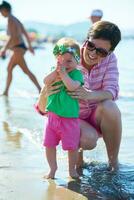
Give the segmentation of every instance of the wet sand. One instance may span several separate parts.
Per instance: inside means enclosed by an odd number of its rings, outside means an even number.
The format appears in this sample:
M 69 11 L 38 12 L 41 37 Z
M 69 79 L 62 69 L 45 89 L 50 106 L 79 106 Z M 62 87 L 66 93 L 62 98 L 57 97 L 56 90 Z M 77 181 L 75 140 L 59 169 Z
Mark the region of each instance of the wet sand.
M 69 189 L 71 184 L 73 185 L 74 181 L 68 178 L 67 160 L 58 160 L 59 169 L 56 176 L 58 178 L 54 180 L 47 180 L 42 178 L 48 172 L 48 166 L 46 160 L 43 159 L 44 154 L 43 150 L 29 140 L 25 135 L 25 134 L 20 132 L 16 130 L 11 130 L 7 122 L 0 122 L 0 200 L 43 200 L 87 200 L 87 198 L 80 194 L 76 192 L 77 188 L 73 187 L 73 189 Z

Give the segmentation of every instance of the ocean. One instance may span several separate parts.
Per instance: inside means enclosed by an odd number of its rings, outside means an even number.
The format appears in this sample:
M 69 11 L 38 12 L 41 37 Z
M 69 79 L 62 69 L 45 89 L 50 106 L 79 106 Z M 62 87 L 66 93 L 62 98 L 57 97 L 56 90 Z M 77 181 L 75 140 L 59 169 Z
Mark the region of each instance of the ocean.
M 79 182 L 73 183 L 78 192 L 90 199 L 123 200 L 134 200 L 134 155 L 133 151 L 134 141 L 134 77 L 133 73 L 134 69 L 134 57 L 133 53 L 134 39 L 123 39 L 118 46 L 115 53 L 118 58 L 118 64 L 120 75 L 119 83 L 120 85 L 120 94 L 117 103 L 121 111 L 122 115 L 123 128 L 122 139 L 119 156 L 120 168 L 118 172 L 113 173 L 107 172 L 107 159 L 105 147 L 102 139 L 99 140 L 96 149 L 84 152 L 84 156 L 87 163 L 89 163 L 83 170 L 83 175 Z M 33 84 L 21 70 L 19 67 L 15 67 L 13 74 L 13 81 L 9 93 L 9 97 L 0 96 L 0 122 L 5 130 L 11 129 L 11 134 L 16 134 L 18 131 L 25 135 L 27 138 L 41 149 L 42 149 L 41 141 L 42 141 L 44 118 L 37 113 L 33 108 L 38 96 L 38 92 Z M 46 42 L 45 49 L 37 49 L 34 56 L 28 52 L 25 56 L 28 65 L 30 69 L 36 76 L 40 84 L 43 85 L 43 78 L 53 65 L 54 63 L 54 59 L 52 52 L 53 45 Z M 4 90 L 7 72 L 7 65 L 9 60 L 9 56 L 4 60 L 0 59 L 0 94 Z M 62 151 L 60 145 L 58 148 L 58 157 L 67 157 L 67 154 Z M 71 190 L 74 186 L 74 185 L 69 185 Z

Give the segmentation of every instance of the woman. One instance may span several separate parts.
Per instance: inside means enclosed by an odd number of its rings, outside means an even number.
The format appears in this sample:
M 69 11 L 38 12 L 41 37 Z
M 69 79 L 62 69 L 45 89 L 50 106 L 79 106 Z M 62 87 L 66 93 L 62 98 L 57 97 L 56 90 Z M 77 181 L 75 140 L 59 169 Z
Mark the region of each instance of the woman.
M 117 60 L 113 52 L 115 48 L 121 39 L 121 34 L 119 28 L 114 24 L 110 22 L 104 21 L 99 21 L 92 25 L 91 29 L 89 31 L 87 39 L 83 45 L 81 51 L 81 60 L 83 75 L 84 73 L 85 82 L 84 86 L 80 88 L 73 92 L 67 92 L 74 98 L 80 99 L 80 114 L 81 134 L 80 147 L 84 150 L 90 150 L 96 147 L 97 141 L 100 136 L 103 137 L 106 146 L 108 158 L 109 166 L 112 171 L 118 168 L 118 156 L 121 138 L 122 127 L 121 122 L 121 115 L 119 110 L 115 102 L 118 97 L 119 88 L 118 85 L 118 79 L 119 75 L 117 65 Z M 46 95 L 51 95 L 51 94 L 59 91 L 60 88 L 51 86 L 52 87 L 46 88 Z M 78 166 L 82 165 L 82 153 L 81 151 L 79 158 Z M 51 91 L 56 89 L 58 91 Z
M 7 2 L 5 1 L 4 0 L 0 6 L 0 11 L 3 16 L 8 18 L 8 25 L 7 32 L 9 36 L 9 38 L 6 44 L 2 49 L 0 53 L 0 56 L 4 57 L 7 49 L 11 49 L 13 52 L 12 56 L 10 59 L 8 66 L 8 73 L 6 87 L 4 92 L 3 95 L 8 95 L 9 88 L 12 81 L 12 74 L 13 70 L 16 65 L 19 65 L 25 74 L 30 78 L 40 92 L 40 86 L 35 76 L 34 75 L 28 68 L 24 58 L 24 55 L 27 49 L 24 42 L 23 37 L 24 35 L 27 40 L 29 47 L 30 48 L 28 48 L 31 53 L 34 53 L 34 51 L 32 47 L 27 33 L 24 27 L 20 21 L 15 17 L 12 15 L 11 10 L 11 5 Z

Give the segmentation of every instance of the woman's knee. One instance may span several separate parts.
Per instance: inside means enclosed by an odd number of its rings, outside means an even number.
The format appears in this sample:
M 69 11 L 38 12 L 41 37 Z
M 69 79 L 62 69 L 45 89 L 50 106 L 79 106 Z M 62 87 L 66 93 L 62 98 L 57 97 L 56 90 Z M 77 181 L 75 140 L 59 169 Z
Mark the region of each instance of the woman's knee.
M 89 135 L 91 136 L 89 137 L 81 137 L 80 140 L 80 147 L 84 150 L 90 150 L 95 148 L 97 144 L 97 139 L 99 138 L 94 135 L 94 136 Z
M 118 107 L 114 101 L 110 100 L 105 100 L 107 101 L 104 101 L 99 104 L 98 105 L 98 106 L 96 114 L 102 117 L 102 116 L 106 115 L 115 116 L 119 116 L 117 117 L 121 118 L 121 113 Z
M 81 135 L 80 140 L 80 147 L 84 149 L 85 150 L 90 150 L 95 148 L 97 143 L 98 138 L 98 134 L 95 128 L 89 124 L 89 123 L 84 120 L 80 120 Z

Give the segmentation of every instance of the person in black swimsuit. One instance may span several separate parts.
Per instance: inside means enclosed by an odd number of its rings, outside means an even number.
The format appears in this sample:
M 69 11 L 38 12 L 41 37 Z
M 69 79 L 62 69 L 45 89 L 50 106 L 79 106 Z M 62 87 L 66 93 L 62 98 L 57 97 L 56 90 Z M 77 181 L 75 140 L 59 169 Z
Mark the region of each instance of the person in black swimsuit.
M 0 5 L 0 11 L 2 15 L 3 16 L 8 18 L 7 32 L 9 36 L 9 38 L 7 42 L 0 52 L 0 56 L 2 57 L 5 56 L 6 52 L 7 49 L 11 49 L 13 52 L 8 65 L 8 73 L 7 78 L 6 87 L 3 93 L 3 95 L 9 96 L 8 95 L 9 87 L 10 87 L 12 80 L 12 74 L 13 70 L 16 65 L 19 65 L 20 67 L 23 71 L 31 80 L 34 83 L 40 93 L 41 88 L 35 76 L 28 68 L 24 58 L 24 54 L 26 53 L 26 50 L 28 50 L 32 53 L 34 54 L 34 51 L 31 45 L 31 43 L 28 35 L 23 25 L 16 17 L 12 15 L 12 10 L 11 6 L 8 2 L 4 1 Z M 28 44 L 28 46 L 27 48 L 24 42 L 23 37 L 24 35 L 26 39 Z
M 25 44 L 23 43 L 16 45 L 13 47 L 18 47 L 23 49 L 26 50 L 27 50 L 27 48 Z

